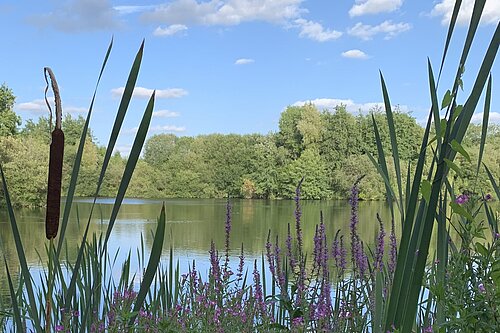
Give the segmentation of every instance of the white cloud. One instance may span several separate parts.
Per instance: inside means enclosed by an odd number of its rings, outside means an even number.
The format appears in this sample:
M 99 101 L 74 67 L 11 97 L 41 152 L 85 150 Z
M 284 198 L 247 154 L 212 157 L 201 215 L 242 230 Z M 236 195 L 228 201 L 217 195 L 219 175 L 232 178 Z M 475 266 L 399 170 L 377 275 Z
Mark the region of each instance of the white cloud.
M 121 26 L 122 23 L 117 19 L 118 11 L 113 8 L 109 0 L 69 0 L 71 1 L 51 2 L 56 4 L 54 8 L 49 12 L 44 14 L 34 15 L 27 18 L 28 22 L 39 27 L 51 27 L 57 30 L 68 32 L 95 31 L 100 30 L 113 29 Z
M 292 104 L 294 106 L 302 106 L 308 103 L 312 103 L 320 110 L 332 110 L 336 107 L 341 105 L 345 105 L 347 111 L 352 113 L 356 113 L 360 112 L 364 113 L 368 112 L 372 110 L 384 110 L 384 102 L 377 102 L 357 103 L 351 99 L 320 98 L 315 99 L 304 101 L 298 101 Z M 409 107 L 405 105 L 397 105 L 398 109 L 404 112 L 409 112 Z
M 489 123 L 500 123 L 500 113 L 498 112 L 490 112 L 489 117 Z M 483 120 L 483 112 L 479 112 L 481 113 L 476 113 L 472 116 L 471 121 L 477 123 L 481 123 Z
M 195 0 L 176 0 L 156 6 L 153 10 L 142 14 L 142 20 L 148 23 L 158 23 L 170 25 L 179 25 L 232 26 L 247 22 L 264 22 L 281 25 L 286 28 L 293 27 L 300 29 L 299 35 L 320 42 L 336 39 L 343 33 L 334 30 L 326 29 L 319 23 L 306 20 L 301 16 L 309 11 L 301 6 L 304 0 L 213 0 L 206 1 Z
M 349 15 L 352 17 L 365 15 L 368 14 L 374 14 L 394 11 L 400 8 L 402 4 L 403 0 L 356 0 L 354 5 L 349 11 Z
M 178 117 L 180 113 L 168 110 L 159 110 L 153 112 L 152 116 L 156 118 L 169 118 Z
M 49 113 L 45 100 L 41 99 L 36 99 L 29 102 L 19 103 L 15 105 L 15 109 L 21 111 L 25 111 L 30 112 L 35 114 L 44 113 Z M 63 111 L 63 115 L 67 113 L 70 114 L 87 113 L 88 109 L 83 107 L 67 106 L 66 107 L 63 103 L 62 107 Z M 49 102 L 51 105 L 52 110 L 54 110 L 53 99 L 50 97 Z
M 122 157 L 129 156 L 131 151 L 132 145 L 130 144 L 124 144 L 120 145 L 116 145 L 113 151 L 114 153 L 119 152 Z
M 325 29 L 320 23 L 306 20 L 302 18 L 294 20 L 296 24 L 300 30 L 299 36 L 311 39 L 319 42 L 323 42 L 338 39 L 343 33 L 335 30 Z
M 366 59 L 370 57 L 364 52 L 358 49 L 353 49 L 341 53 L 342 56 L 347 58 L 362 59 Z
M 407 23 L 399 22 L 401 23 L 393 23 L 389 19 L 380 24 L 375 26 L 358 23 L 353 27 L 348 30 L 348 34 L 359 38 L 364 40 L 368 40 L 372 39 L 375 35 L 380 34 L 385 34 L 384 39 L 389 39 L 394 37 L 401 33 L 406 31 L 410 29 L 411 25 Z
M 171 36 L 186 30 L 188 29 L 186 25 L 180 24 L 172 24 L 165 28 L 159 27 L 157 27 L 153 33 L 156 36 Z
M 480 23 L 483 24 L 497 24 L 500 20 L 500 1 L 496 0 L 487 0 L 484 7 Z M 431 16 L 437 16 L 441 17 L 441 23 L 444 25 L 448 25 L 451 18 L 455 2 L 455 0 L 442 0 L 434 6 L 431 12 Z M 474 5 L 474 0 L 463 0 L 460 9 L 457 20 L 457 25 L 468 25 L 471 17 Z
M 157 89 L 155 95 L 157 99 L 166 98 L 178 98 L 187 95 L 188 93 L 187 91 L 181 88 L 170 88 L 161 90 Z M 133 97 L 140 98 L 150 98 L 154 90 L 152 89 L 141 87 L 135 87 L 133 94 Z M 120 88 L 115 88 L 110 91 L 114 97 L 121 97 L 124 91 L 124 87 L 118 87 Z
M 254 59 L 246 58 L 239 58 L 241 59 L 237 59 L 234 64 L 237 65 L 243 65 L 250 64 L 255 62 Z
M 142 5 L 144 6 L 138 5 L 124 5 L 122 6 L 114 6 L 113 9 L 115 9 L 121 15 L 125 15 L 138 13 L 152 10 L 157 6 L 153 5 Z
M 183 126 L 167 125 L 159 125 L 155 126 L 151 126 L 148 131 L 149 132 L 183 132 L 187 129 Z M 138 130 L 138 127 L 134 127 L 124 131 L 124 133 L 129 134 L 136 134 Z
M 225 25 L 236 25 L 243 22 L 260 21 L 275 23 L 282 23 L 299 17 L 301 13 L 306 12 L 306 10 L 300 7 L 303 0 L 279 0 L 275 1 L 263 0 L 212 0 L 208 1 L 186 0 L 174 0 L 174 1 L 159 5 L 152 11 L 142 15 L 143 20 L 150 22 L 158 22 L 168 24 L 178 24 Z
M 187 129 L 183 126 L 165 125 L 157 125 L 159 126 L 154 126 L 150 127 L 149 131 L 154 132 L 183 132 Z

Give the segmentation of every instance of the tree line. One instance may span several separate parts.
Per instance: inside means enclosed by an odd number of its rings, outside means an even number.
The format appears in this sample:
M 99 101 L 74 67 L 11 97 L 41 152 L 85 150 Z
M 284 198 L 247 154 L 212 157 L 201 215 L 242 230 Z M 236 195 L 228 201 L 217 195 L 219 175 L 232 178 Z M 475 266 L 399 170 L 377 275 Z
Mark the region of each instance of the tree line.
M 146 142 L 142 157 L 139 161 L 127 193 L 128 197 L 153 198 L 201 198 L 228 197 L 273 199 L 278 198 L 290 199 L 294 197 L 297 183 L 304 176 L 301 195 L 305 199 L 347 199 L 350 187 L 359 176 L 366 175 L 360 186 L 360 198 L 364 200 L 380 200 L 385 198 L 384 184 L 368 155 L 377 156 L 372 121 L 372 117 L 377 122 L 384 148 L 390 153 L 390 139 L 385 113 L 377 109 L 355 115 L 347 111 L 343 104 L 331 110 L 318 110 L 312 103 L 301 106 L 289 106 L 280 115 L 278 132 L 265 134 L 213 134 L 190 137 L 162 134 L 151 136 Z M 50 125 L 46 117 L 27 121 L 22 128 L 20 118 L 13 110 L 15 99 L 13 92 L 4 84 L 0 89 L 0 161 L 6 175 L 13 202 L 19 205 L 43 205 L 46 195 Z M 424 130 L 411 115 L 395 108 L 394 116 L 401 164 L 411 169 L 418 156 Z M 90 131 L 87 138 L 76 192 L 77 196 L 93 196 L 106 148 L 99 146 Z M 487 189 L 489 185 L 483 173 L 476 181 L 474 158 L 478 153 L 481 129 L 479 125 L 472 125 L 463 144 L 472 158 L 470 162 L 460 157 L 461 174 L 455 177 L 459 188 L 470 190 L 478 188 Z M 63 175 L 63 194 L 67 189 L 76 152 L 85 118 L 66 115 L 62 125 L 66 136 Z M 110 162 L 101 192 L 102 196 L 112 197 L 116 195 L 127 158 L 115 153 Z M 485 162 L 496 175 L 500 174 L 500 126 L 490 125 L 488 142 L 486 146 Z

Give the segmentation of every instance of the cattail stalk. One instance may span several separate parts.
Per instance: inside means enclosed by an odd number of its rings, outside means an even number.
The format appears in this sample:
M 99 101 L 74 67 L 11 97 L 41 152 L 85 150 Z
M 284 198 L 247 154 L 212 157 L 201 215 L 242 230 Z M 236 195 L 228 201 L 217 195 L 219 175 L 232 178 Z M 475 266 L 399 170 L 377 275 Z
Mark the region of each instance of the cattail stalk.
M 54 75 L 51 69 L 47 67 L 44 70 L 47 85 L 45 91 L 45 100 L 50 112 L 50 118 L 52 118 L 52 111 L 46 95 L 49 88 L 49 84 L 47 74 L 49 75 L 55 99 L 55 112 L 56 118 L 55 127 L 52 133 L 52 139 L 50 147 L 48 184 L 47 197 L 46 222 L 46 238 L 50 240 L 56 237 L 58 232 L 60 212 L 61 187 L 62 179 L 62 173 L 64 149 L 64 134 L 61 128 L 62 118 L 62 108 L 58 85 Z

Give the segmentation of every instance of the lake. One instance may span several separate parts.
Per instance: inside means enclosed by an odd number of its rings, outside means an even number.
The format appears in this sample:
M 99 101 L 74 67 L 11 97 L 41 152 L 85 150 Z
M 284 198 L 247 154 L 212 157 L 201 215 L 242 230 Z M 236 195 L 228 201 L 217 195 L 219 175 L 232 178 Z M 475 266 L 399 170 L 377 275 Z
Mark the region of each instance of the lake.
M 167 226 L 162 261 L 165 265 L 168 261 L 169 246 L 174 246 L 175 259 L 179 259 L 182 273 L 186 271 L 193 259 L 201 271 L 208 269 L 208 252 L 212 239 L 222 255 L 225 239 L 226 199 L 170 199 L 163 201 L 159 200 L 125 199 L 122 205 L 109 242 L 109 250 L 112 255 L 120 248 L 117 263 L 117 275 L 121 264 L 131 249 L 133 265 L 136 261 L 136 251 L 141 245 L 141 234 L 143 235 L 146 254 L 150 251 L 157 219 L 163 202 L 166 206 Z M 242 242 L 247 260 L 259 258 L 264 251 L 267 235 L 270 229 L 274 238 L 277 233 L 283 242 L 286 238 L 288 222 L 294 228 L 295 219 L 294 215 L 295 203 L 290 200 L 252 200 L 236 199 L 231 201 L 232 208 L 231 255 L 236 263 Z M 319 223 L 322 210 L 330 245 L 338 228 L 349 240 L 350 207 L 348 201 L 301 201 L 305 251 L 312 254 L 315 225 Z M 45 237 L 45 209 L 16 209 L 15 212 L 28 263 L 32 271 L 38 270 L 42 267 L 40 257 L 45 264 L 45 247 L 48 243 Z M 390 226 L 390 213 L 386 202 L 359 202 L 359 233 L 366 244 L 373 244 L 378 231 L 377 212 L 383 218 L 388 235 Z M 82 238 L 91 207 L 92 199 L 80 198 L 75 200 L 66 234 L 69 257 L 73 262 L 76 257 L 76 249 Z M 18 260 L 10 225 L 5 208 L 0 213 L 0 257 L 5 254 L 11 272 L 18 271 Z M 90 233 L 105 234 L 115 199 L 100 198 L 97 202 L 91 221 Z M 5 269 L 2 263 L 0 270 L 0 280 L 5 281 Z

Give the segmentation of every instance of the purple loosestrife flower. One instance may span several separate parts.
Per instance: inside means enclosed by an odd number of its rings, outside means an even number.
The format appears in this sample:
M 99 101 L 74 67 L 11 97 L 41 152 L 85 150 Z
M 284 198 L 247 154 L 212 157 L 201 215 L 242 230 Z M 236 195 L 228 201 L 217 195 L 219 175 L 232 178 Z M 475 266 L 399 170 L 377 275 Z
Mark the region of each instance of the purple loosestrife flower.
M 395 232 L 395 223 L 393 219 L 391 222 L 390 244 L 390 254 L 388 266 L 389 272 L 391 276 L 395 271 L 397 256 L 397 242 Z
M 361 179 L 360 177 L 354 184 L 351 190 L 350 202 L 351 208 L 350 228 L 351 242 L 351 259 L 353 263 L 353 267 L 358 268 L 361 276 L 364 274 L 364 269 L 365 265 L 364 260 L 364 255 L 361 242 L 357 233 L 358 215 L 359 191 L 358 184 Z
M 343 239 L 343 236 L 341 236 L 340 239 L 340 256 L 339 267 L 342 273 L 346 270 L 347 266 L 347 250 L 345 247 Z
M 286 241 L 287 253 L 289 260 L 290 266 L 293 272 L 295 269 L 296 265 L 296 261 L 293 254 L 292 247 L 292 239 L 290 227 L 290 224 L 288 223 L 287 237 Z
M 209 252 L 210 254 L 210 265 L 211 263 L 210 274 L 214 280 L 216 292 L 220 292 L 221 280 L 221 273 L 219 261 L 218 252 L 216 251 L 214 242 L 212 240 L 211 244 L 211 248 Z
M 279 246 L 279 239 L 277 234 L 276 237 L 274 248 L 274 255 L 276 262 L 276 269 L 277 279 L 280 287 L 282 291 L 286 289 L 285 282 L 285 278 L 283 270 L 282 272 L 281 261 L 281 250 Z
M 486 292 L 486 288 L 485 288 L 483 283 L 480 283 L 478 286 L 478 288 L 481 293 L 485 293 Z
M 244 251 L 243 242 L 241 245 L 241 252 L 239 256 L 239 263 L 237 273 L 237 278 L 239 282 L 242 279 L 244 267 Z
M 226 273 L 228 268 L 229 262 L 229 256 L 230 238 L 230 234 L 232 225 L 231 214 L 231 205 L 228 197 L 226 207 L 225 235 L 225 253 L 224 272 Z
M 466 193 L 460 195 L 455 199 L 455 203 L 460 204 L 460 205 L 463 204 L 467 203 L 469 201 L 469 197 Z
M 266 244 L 266 254 L 269 266 L 269 269 L 273 278 L 277 277 L 276 276 L 275 263 L 274 256 L 272 252 L 272 245 L 270 240 L 271 230 L 269 230 L 268 233 Z
M 254 263 L 253 279 L 254 285 L 254 296 L 256 303 L 257 309 L 261 316 L 265 317 L 266 313 L 266 309 L 265 307 L 262 288 L 261 283 L 260 274 L 257 268 L 257 260 L 255 260 Z
M 381 271 L 383 267 L 383 261 L 384 251 L 385 241 L 384 243 L 385 233 L 383 223 L 378 213 L 377 214 L 377 219 L 379 222 L 379 232 L 377 238 L 377 245 L 375 255 L 375 261 L 374 265 L 375 269 L 377 269 Z
M 294 199 L 295 203 L 295 212 L 296 230 L 296 234 L 298 246 L 299 256 L 299 261 L 303 260 L 302 259 L 303 239 L 302 234 L 301 223 L 301 219 L 302 211 L 300 204 L 301 186 L 304 179 L 305 178 L 302 178 L 299 183 L 296 189 L 296 194 Z
M 313 239 L 314 243 L 313 254 L 313 260 L 312 275 L 314 275 L 314 271 L 315 272 L 317 268 L 319 273 L 319 269 L 321 260 L 321 251 L 322 241 L 318 225 L 316 225 L 315 228 L 315 234 Z

